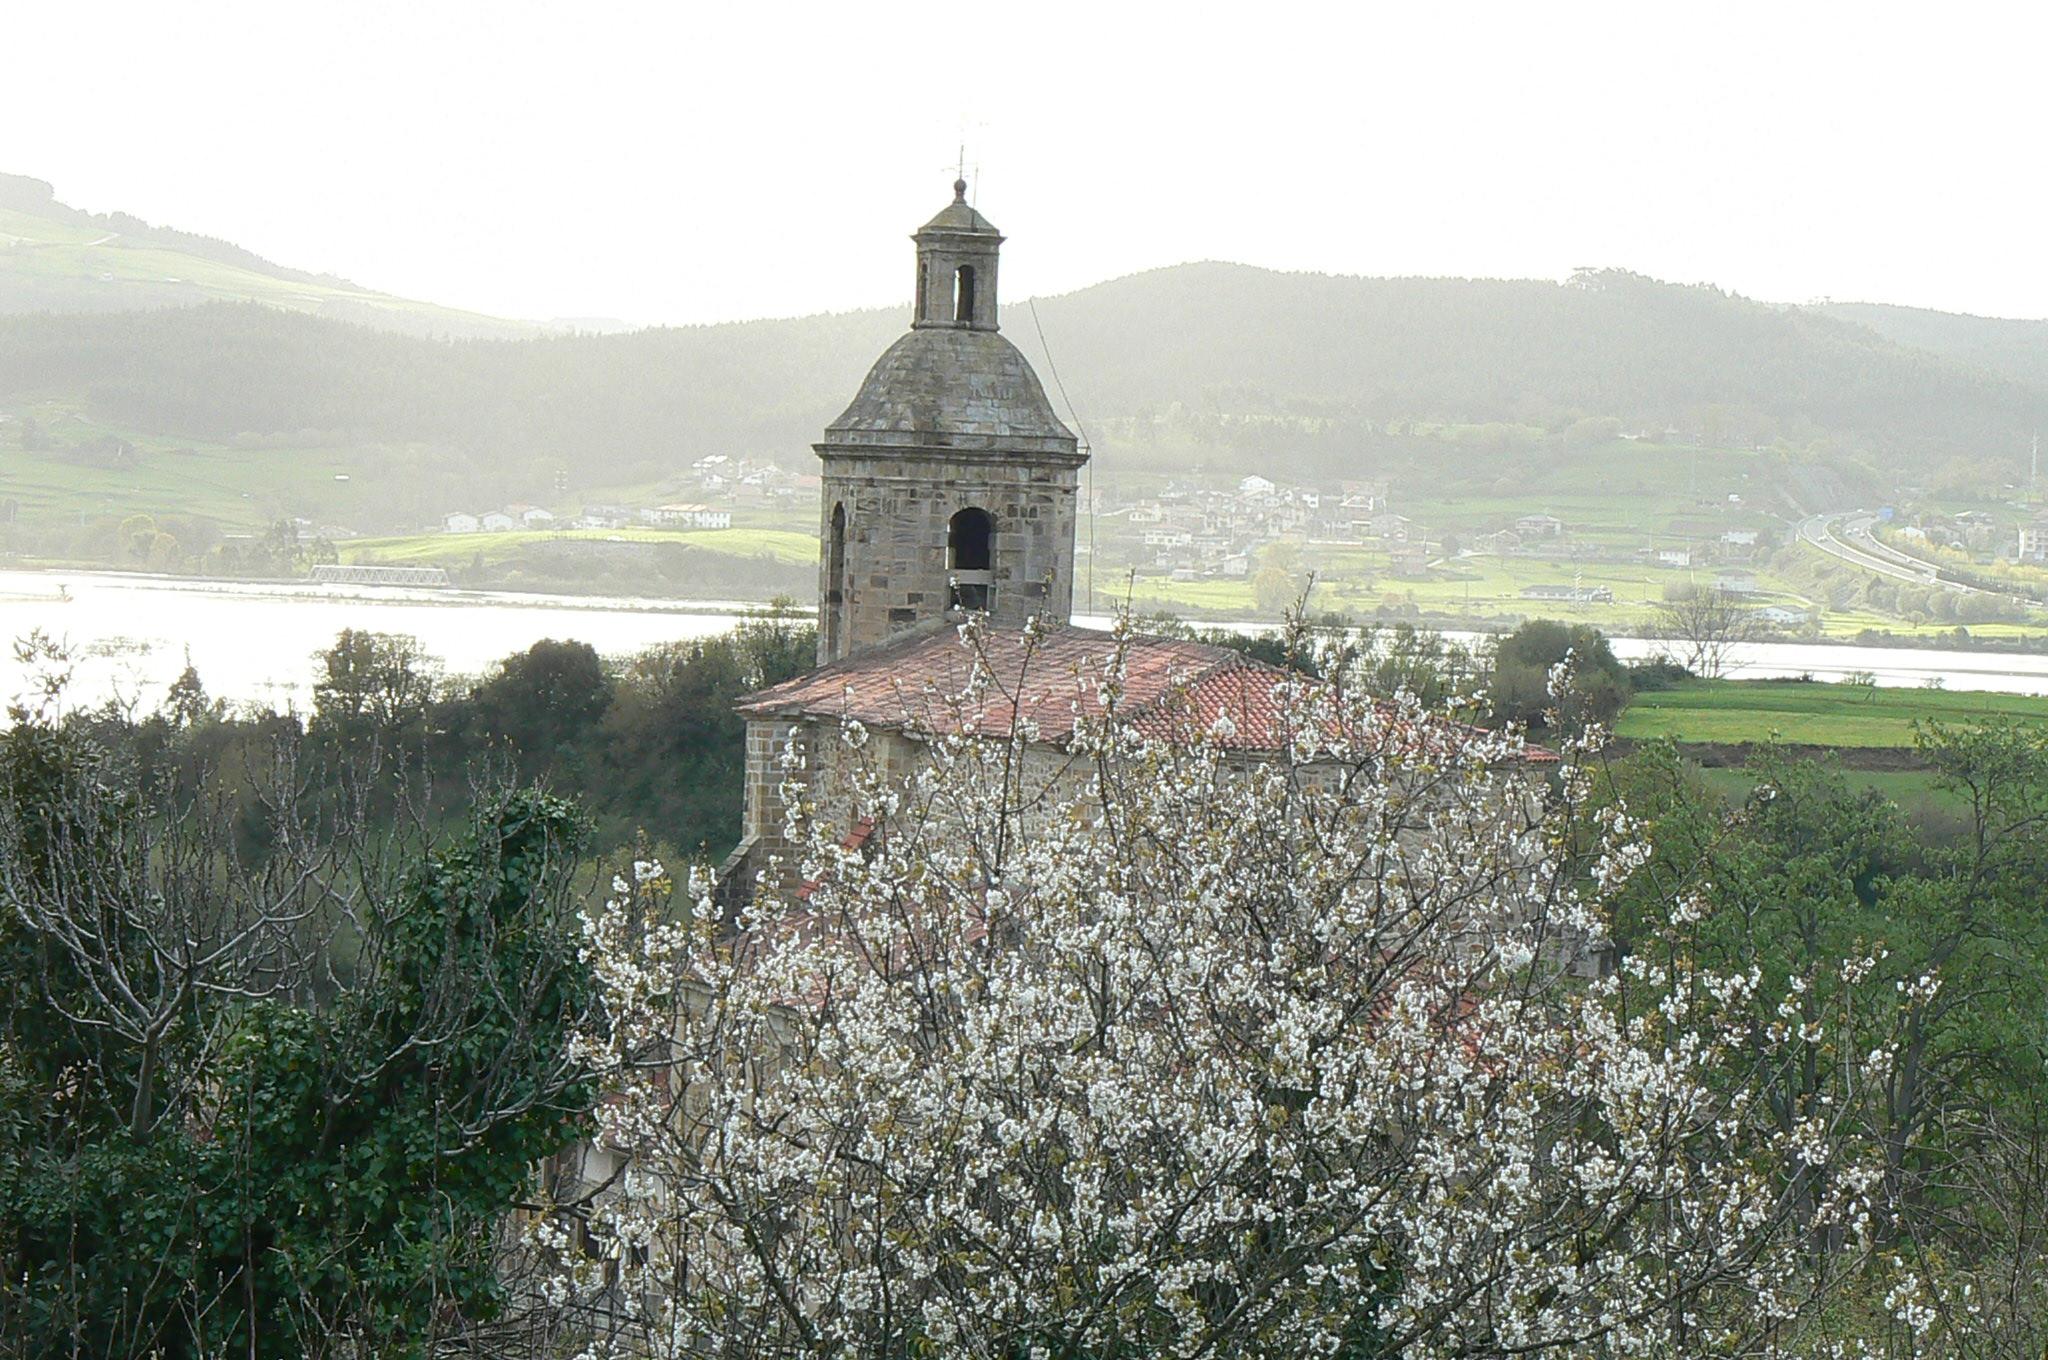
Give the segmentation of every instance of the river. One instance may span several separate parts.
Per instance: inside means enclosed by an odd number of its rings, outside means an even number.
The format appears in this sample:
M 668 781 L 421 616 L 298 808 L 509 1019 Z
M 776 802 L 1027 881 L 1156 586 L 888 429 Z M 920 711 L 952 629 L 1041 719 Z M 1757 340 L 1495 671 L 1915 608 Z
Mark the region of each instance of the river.
M 371 587 L 209 581 L 117 573 L 0 571 L 0 643 L 39 631 L 65 643 L 73 658 L 68 703 L 78 706 L 113 699 L 149 710 L 190 660 L 214 697 L 302 711 L 309 706 L 315 656 L 344 628 L 414 634 L 449 673 L 475 673 L 542 638 L 580 638 L 607 655 L 628 654 L 664 642 L 726 631 L 748 606 L 736 602 L 676 601 Z M 1770 643 L 1741 647 L 1736 675 L 1760 678 L 1808 673 L 1823 680 L 1869 671 L 1884 685 L 1917 686 L 1937 679 L 1948 688 L 2048 695 L 2048 656 L 1954 650 L 1861 647 L 1836 644 Z M 0 657 L 0 697 L 13 700 L 33 678 L 9 647 Z M 1624 659 L 1653 655 L 1659 643 L 1618 637 L 1612 645 Z M 1081 618 L 1083 625 L 1107 625 L 1107 618 Z

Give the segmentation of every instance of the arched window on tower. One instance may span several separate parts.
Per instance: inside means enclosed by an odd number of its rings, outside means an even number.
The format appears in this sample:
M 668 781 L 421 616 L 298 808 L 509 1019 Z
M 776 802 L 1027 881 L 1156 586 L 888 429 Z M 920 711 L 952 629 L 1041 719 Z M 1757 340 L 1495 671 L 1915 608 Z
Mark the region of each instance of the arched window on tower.
M 968 324 L 975 320 L 975 271 L 972 265 L 962 265 L 957 268 L 955 278 L 955 323 Z
M 825 593 L 824 625 L 825 629 L 825 655 L 830 659 L 836 659 L 842 654 L 844 639 L 844 619 L 846 607 L 846 536 L 847 518 L 844 503 L 834 505 L 830 522 Z
M 950 583 L 950 603 L 953 608 L 986 611 L 992 607 L 992 571 L 994 527 L 991 516 L 983 509 L 970 507 L 959 511 L 950 519 L 948 534 L 948 567 Z

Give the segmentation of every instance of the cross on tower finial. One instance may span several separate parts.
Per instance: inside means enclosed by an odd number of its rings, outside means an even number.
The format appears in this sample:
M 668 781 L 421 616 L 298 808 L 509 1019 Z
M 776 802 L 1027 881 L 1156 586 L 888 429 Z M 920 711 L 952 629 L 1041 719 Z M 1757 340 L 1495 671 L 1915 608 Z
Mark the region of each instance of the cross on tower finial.
M 964 202 L 967 188 L 964 170 L 965 164 L 965 150 L 963 142 L 960 146 L 954 186 L 956 195 L 956 201 Z

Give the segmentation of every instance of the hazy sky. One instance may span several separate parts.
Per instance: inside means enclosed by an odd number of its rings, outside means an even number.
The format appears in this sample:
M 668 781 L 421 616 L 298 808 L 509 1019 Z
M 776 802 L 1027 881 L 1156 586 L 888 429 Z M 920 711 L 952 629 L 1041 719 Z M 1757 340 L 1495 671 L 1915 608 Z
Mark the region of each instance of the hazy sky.
M 1779 300 L 1871 298 L 1998 315 L 2048 316 L 2043 140 L 2048 124 L 2047 21 L 2036 6 L 1820 4 L 1164 4 L 606 3 L 100 0 L 0 7 L 0 168 L 52 180 L 63 200 L 233 239 L 282 263 L 343 274 L 367 286 L 502 314 L 690 322 L 902 303 L 910 290 L 909 232 L 945 202 L 963 129 L 982 209 L 1006 232 L 1005 294 L 1057 292 L 1149 267 L 1207 258 L 1343 273 L 1562 277 L 1578 265 L 1609 265 Z

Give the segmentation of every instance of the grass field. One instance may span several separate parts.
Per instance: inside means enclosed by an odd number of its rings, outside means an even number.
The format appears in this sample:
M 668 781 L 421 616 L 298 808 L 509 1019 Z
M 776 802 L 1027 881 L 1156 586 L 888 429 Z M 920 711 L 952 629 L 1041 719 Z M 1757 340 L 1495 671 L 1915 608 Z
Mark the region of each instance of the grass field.
M 22 522 L 77 522 L 87 517 L 141 514 L 194 516 L 212 520 L 227 530 L 259 531 L 280 514 L 313 512 L 324 519 L 338 519 L 372 503 L 377 491 L 374 481 L 336 481 L 360 469 L 361 459 L 344 450 L 279 448 L 247 449 L 202 443 L 175 444 L 93 425 L 90 432 L 131 439 L 137 450 L 133 467 L 101 467 L 78 461 L 66 449 L 11 451 L 0 467 L 0 495 L 16 502 Z M 53 426 L 63 437 L 74 435 L 72 424 L 58 417 Z M 39 419 L 52 419 L 46 409 Z
M 740 557 L 764 557 L 798 566 L 817 561 L 817 541 L 810 535 L 784 530 L 737 527 L 723 530 L 683 530 L 639 528 L 424 535 L 357 539 L 339 545 L 343 562 L 415 566 L 464 565 L 480 559 L 487 565 L 519 559 L 538 545 L 555 542 L 676 543 Z
M 1885 771 L 1845 770 L 1844 777 L 1852 785 L 1871 789 L 1894 802 L 1909 815 L 1944 814 L 1952 816 L 1967 810 L 1968 800 L 1964 795 L 1938 786 L 1937 775 L 1927 770 Z M 1757 776 L 1742 768 L 1709 768 L 1700 772 L 1708 787 L 1735 804 L 1746 798 L 1759 781 Z
M 2048 724 L 2048 697 L 1873 687 L 1791 681 L 1695 681 L 1670 690 L 1640 693 L 1615 726 L 1617 735 L 1634 739 L 1666 738 L 1691 743 L 1754 743 L 1775 740 L 1796 744 L 1860 748 L 1911 747 L 1914 722 L 1964 723 L 2006 720 Z

